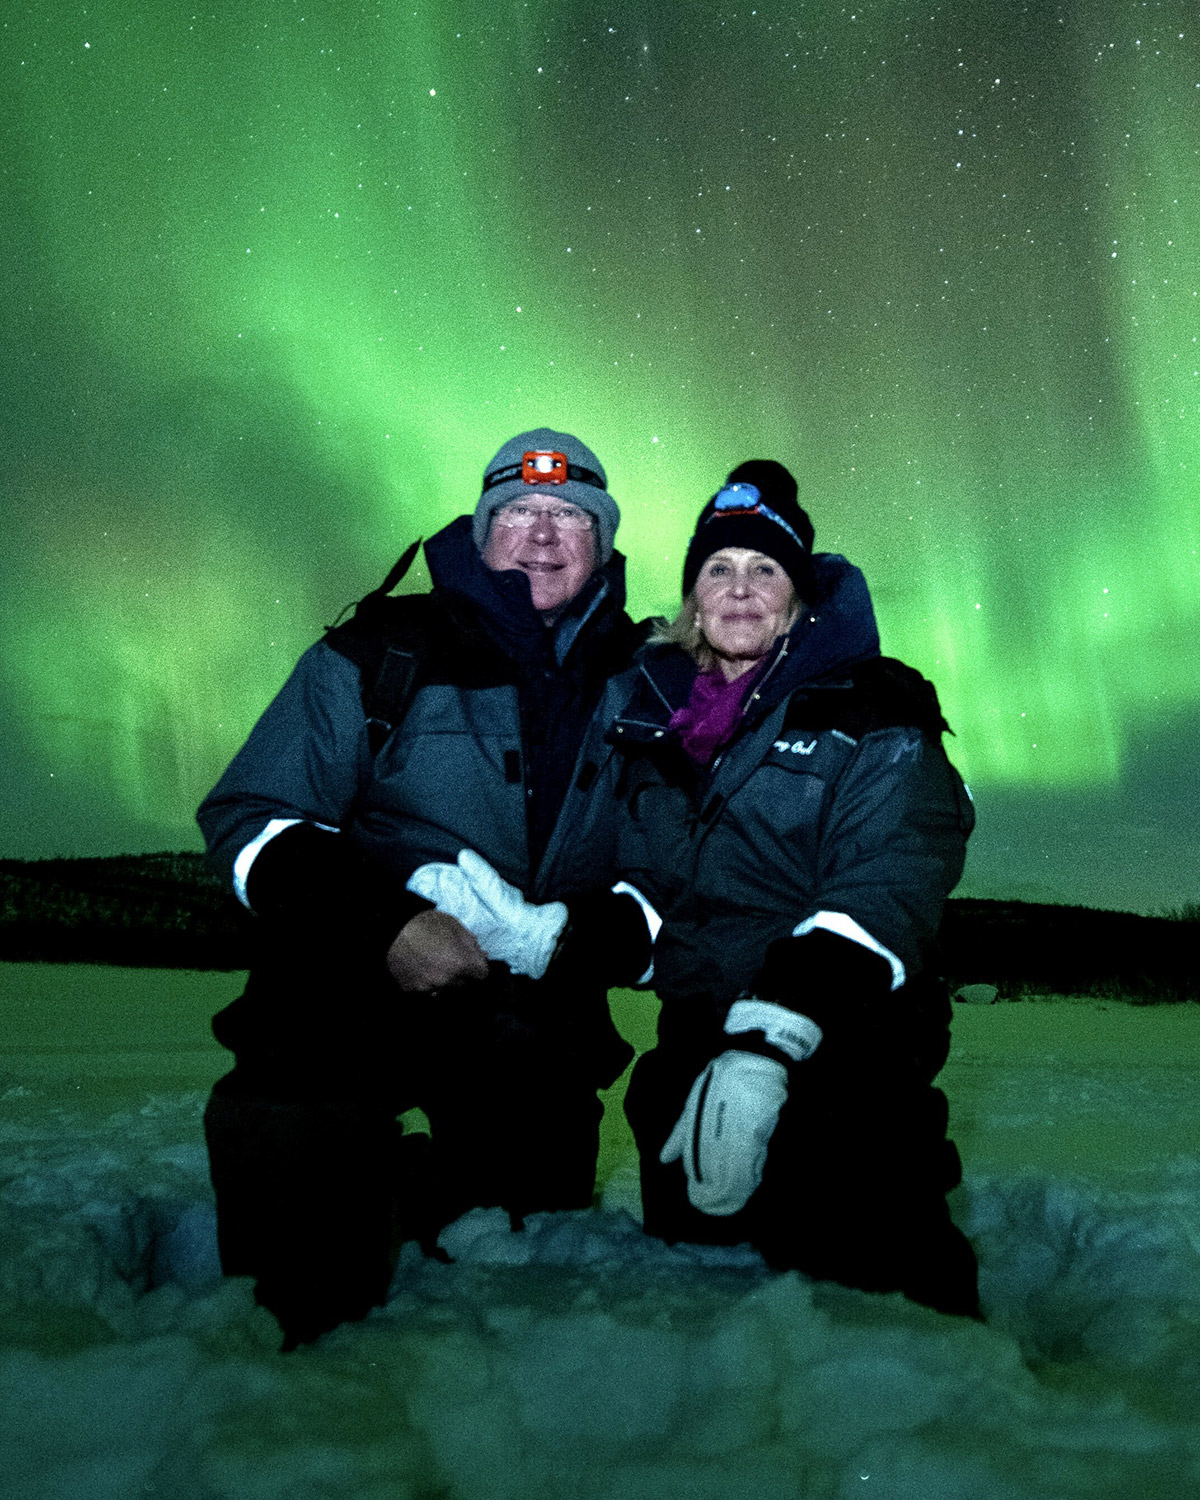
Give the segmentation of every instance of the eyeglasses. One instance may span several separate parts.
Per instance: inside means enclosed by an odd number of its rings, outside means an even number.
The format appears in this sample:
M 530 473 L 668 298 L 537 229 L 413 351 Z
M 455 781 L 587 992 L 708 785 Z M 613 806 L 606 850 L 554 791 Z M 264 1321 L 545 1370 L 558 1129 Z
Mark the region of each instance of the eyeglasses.
M 565 531 L 581 532 L 591 530 L 594 525 L 594 517 L 588 512 L 574 506 L 536 508 L 520 502 L 515 502 L 497 510 L 493 515 L 494 524 L 507 528 L 529 529 L 539 522 L 546 521 Z

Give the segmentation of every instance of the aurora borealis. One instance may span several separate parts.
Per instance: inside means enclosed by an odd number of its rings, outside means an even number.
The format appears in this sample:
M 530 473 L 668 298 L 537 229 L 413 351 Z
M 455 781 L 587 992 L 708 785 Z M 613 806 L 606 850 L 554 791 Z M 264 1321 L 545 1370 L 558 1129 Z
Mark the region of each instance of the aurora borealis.
M 749 456 L 776 456 L 795 470 L 822 549 L 845 551 L 873 585 L 885 648 L 931 675 L 957 734 L 950 752 L 976 793 L 975 890 L 1157 907 L 1200 898 L 1200 27 L 1187 0 L 717 5 L 255 1 L 197 9 L 160 0 L 80 5 L 18 2 L 4 8 L 0 44 L 5 260 L 3 400 L 3 754 L 12 774 L 0 821 L 0 853 L 26 855 L 197 846 L 191 812 L 299 653 L 342 606 L 376 583 L 405 544 L 473 506 L 484 460 L 512 432 L 544 423 L 576 431 L 601 454 L 621 508 L 633 612 L 671 610 L 691 520 L 730 465 Z

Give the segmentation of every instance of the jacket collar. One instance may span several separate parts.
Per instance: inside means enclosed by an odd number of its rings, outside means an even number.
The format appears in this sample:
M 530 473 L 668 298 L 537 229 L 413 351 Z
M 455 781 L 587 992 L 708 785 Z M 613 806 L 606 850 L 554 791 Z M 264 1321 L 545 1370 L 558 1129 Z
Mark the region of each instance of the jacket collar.
M 553 627 L 547 627 L 532 603 L 528 576 L 516 570 L 497 572 L 485 566 L 473 540 L 471 517 L 460 516 L 425 542 L 425 554 L 435 592 L 465 600 L 506 654 L 518 663 L 554 661 L 561 666 L 581 637 L 590 638 L 621 615 L 625 601 L 625 558 L 615 551 L 605 566 L 595 572 Z

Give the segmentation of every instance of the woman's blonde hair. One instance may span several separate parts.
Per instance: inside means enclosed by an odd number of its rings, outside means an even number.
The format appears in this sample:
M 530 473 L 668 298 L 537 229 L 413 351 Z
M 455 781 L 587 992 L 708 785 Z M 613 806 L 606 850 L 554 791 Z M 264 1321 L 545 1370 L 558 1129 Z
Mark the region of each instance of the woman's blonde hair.
M 699 624 L 699 605 L 694 589 L 684 599 L 678 613 L 671 622 L 660 618 L 655 624 L 648 639 L 648 645 L 672 644 L 681 648 L 695 660 L 702 672 L 710 671 L 718 663 L 716 654 L 704 639 Z

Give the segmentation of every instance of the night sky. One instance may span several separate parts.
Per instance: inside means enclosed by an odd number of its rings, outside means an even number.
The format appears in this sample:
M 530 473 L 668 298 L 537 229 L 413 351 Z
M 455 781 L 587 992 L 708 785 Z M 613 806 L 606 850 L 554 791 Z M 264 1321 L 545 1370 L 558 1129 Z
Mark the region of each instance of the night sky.
M 822 549 L 846 552 L 867 573 L 885 645 L 935 679 L 980 816 L 963 892 L 1159 910 L 1200 899 L 1200 25 L 1194 0 L 714 5 L 294 1 L 205 4 L 12 2 L 0 30 L 4 242 L 0 710 L 0 854 L 26 856 L 199 847 L 191 813 L 301 651 L 346 603 L 376 584 L 405 544 L 474 506 L 484 461 L 513 432 L 542 423 L 575 431 L 600 453 L 621 508 L 633 613 L 672 611 L 693 516 L 734 462 L 769 455 L 795 470 Z

